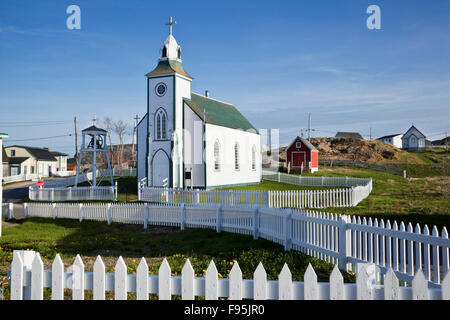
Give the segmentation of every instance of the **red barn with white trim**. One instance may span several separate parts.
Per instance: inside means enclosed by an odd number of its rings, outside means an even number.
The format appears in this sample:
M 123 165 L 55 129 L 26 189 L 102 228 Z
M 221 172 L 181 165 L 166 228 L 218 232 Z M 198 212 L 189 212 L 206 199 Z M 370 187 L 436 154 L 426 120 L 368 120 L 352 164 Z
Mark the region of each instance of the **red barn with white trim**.
M 318 171 L 318 150 L 306 139 L 297 136 L 295 140 L 287 147 L 286 152 L 286 167 L 290 166 L 291 169 L 296 168 L 300 168 L 303 163 L 303 168 L 309 168 L 311 172 Z

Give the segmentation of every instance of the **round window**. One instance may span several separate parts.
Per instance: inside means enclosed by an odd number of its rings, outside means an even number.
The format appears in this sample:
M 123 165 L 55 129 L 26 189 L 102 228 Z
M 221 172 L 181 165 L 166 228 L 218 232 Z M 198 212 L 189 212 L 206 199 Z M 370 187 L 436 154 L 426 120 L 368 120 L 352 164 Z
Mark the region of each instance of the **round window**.
M 155 91 L 158 96 L 162 96 L 166 93 L 167 89 L 167 86 L 163 83 L 158 83 L 155 88 Z

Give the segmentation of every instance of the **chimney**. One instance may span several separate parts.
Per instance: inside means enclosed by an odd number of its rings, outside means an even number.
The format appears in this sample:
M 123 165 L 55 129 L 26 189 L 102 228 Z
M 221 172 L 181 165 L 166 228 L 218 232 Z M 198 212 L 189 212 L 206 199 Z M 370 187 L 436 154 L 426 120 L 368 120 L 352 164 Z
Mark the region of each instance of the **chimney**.
M 205 97 L 209 97 L 209 91 L 207 90 L 205 90 Z

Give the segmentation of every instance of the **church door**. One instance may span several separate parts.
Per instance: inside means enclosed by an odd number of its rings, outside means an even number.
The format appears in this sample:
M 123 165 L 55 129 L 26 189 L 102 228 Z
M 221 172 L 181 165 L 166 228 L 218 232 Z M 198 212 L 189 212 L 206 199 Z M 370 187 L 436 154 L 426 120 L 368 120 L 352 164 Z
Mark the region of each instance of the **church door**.
M 152 162 L 152 184 L 153 186 L 162 187 L 163 185 L 163 180 L 167 178 L 168 180 L 169 178 L 169 168 L 170 164 L 169 159 L 167 155 L 164 151 L 160 150 L 154 155 Z

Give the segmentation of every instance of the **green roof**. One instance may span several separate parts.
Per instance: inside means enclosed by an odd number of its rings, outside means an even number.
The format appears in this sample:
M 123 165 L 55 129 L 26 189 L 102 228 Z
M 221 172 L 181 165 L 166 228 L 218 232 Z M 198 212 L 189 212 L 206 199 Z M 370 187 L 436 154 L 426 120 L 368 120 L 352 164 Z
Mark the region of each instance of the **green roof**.
M 147 74 L 145 76 L 150 77 L 158 75 L 174 73 L 177 73 L 189 78 L 190 79 L 194 79 L 187 73 L 186 73 L 182 66 L 181 62 L 180 62 L 176 60 L 163 60 L 158 62 L 158 64 L 154 70 Z
M 227 103 L 222 102 L 200 95 L 192 93 L 190 99 L 185 98 L 184 101 L 202 120 L 204 116 L 204 110 L 206 111 L 205 122 L 212 124 L 245 131 L 254 130 L 254 132 L 259 134 L 258 130 L 232 105 Z

